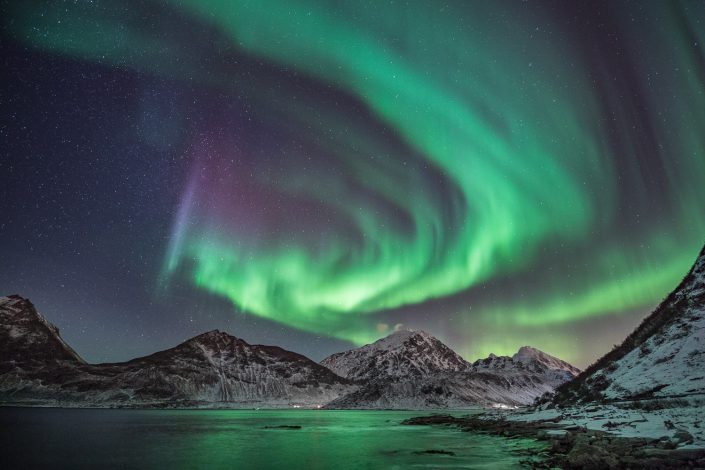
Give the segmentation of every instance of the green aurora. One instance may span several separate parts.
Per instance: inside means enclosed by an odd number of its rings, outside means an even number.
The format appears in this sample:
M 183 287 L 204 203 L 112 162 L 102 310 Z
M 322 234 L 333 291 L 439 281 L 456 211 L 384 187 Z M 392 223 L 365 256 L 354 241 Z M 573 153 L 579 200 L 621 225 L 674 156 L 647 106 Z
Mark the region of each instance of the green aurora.
M 432 325 L 469 359 L 490 353 L 507 354 L 526 342 L 572 361 L 582 356 L 562 329 L 572 324 L 651 310 L 684 276 L 705 238 L 705 8 L 695 2 L 648 2 L 641 4 L 658 23 L 632 20 L 627 3 L 613 2 L 603 7 L 619 29 L 619 54 L 598 50 L 593 29 L 570 28 L 549 11 L 526 2 L 450 2 L 412 2 L 408 5 L 296 1 L 227 1 L 183 0 L 81 9 L 53 2 L 16 6 L 11 29 L 17 38 L 41 50 L 199 86 L 222 95 L 224 104 L 246 94 L 258 122 L 268 128 L 285 128 L 260 147 L 229 119 L 212 118 L 219 130 L 204 143 L 194 138 L 189 152 L 194 163 L 181 199 L 159 284 L 167 292 L 173 278 L 186 276 L 205 291 L 227 298 L 240 310 L 295 328 L 365 344 L 387 333 L 396 321 L 414 326 Z M 140 18 L 159 13 L 174 21 L 200 24 L 202 37 L 177 41 Z M 251 73 L 236 65 L 238 57 L 270 67 Z M 279 86 L 292 77 L 315 85 L 304 90 Z M 422 320 L 407 313 L 427 309 Z M 449 312 L 445 301 L 459 306 Z

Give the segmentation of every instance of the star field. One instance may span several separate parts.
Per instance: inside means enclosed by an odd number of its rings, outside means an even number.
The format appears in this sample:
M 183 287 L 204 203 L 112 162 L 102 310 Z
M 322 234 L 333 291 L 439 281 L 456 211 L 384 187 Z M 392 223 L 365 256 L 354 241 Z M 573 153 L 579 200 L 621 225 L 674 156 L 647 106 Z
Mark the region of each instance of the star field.
M 3 2 L 3 112 L 0 123 L 0 197 L 2 201 L 0 287 L 30 297 L 88 360 L 119 360 L 165 347 L 208 329 L 221 328 L 252 342 L 275 343 L 316 358 L 340 349 L 373 341 L 400 325 L 428 330 L 471 360 L 491 353 L 508 354 L 527 343 L 583 367 L 620 340 L 680 281 L 702 246 L 705 227 L 705 6 L 700 2 L 446 2 L 235 2 L 182 0 L 157 2 Z

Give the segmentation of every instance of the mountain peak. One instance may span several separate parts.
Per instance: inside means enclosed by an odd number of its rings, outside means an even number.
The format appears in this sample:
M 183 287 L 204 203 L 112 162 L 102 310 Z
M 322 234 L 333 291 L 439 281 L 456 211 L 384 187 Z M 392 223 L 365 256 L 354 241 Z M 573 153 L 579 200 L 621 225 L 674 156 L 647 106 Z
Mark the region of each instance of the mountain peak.
M 511 358 L 516 362 L 520 362 L 525 364 L 529 364 L 533 362 L 541 364 L 553 370 L 558 370 L 567 372 L 574 376 L 578 375 L 581 370 L 564 361 L 548 354 L 540 350 L 530 346 L 522 346 Z
M 250 346 L 247 342 L 226 332 L 216 329 L 200 334 L 185 341 L 183 344 L 194 344 L 204 346 L 214 350 L 225 349 L 229 349 L 236 345 L 248 347 Z
M 352 380 L 367 380 L 397 378 L 413 376 L 419 377 L 438 372 L 455 372 L 469 369 L 469 365 L 465 360 L 435 337 L 422 330 L 399 330 L 371 344 L 366 345 L 359 348 L 331 355 L 320 363 L 337 374 Z
M 30 300 L 19 295 L 15 294 L 0 297 L 0 362 L 7 364 L 11 362 L 26 362 L 51 360 L 84 362 L 76 352 L 64 342 L 59 333 L 59 329 L 40 314 Z
M 396 347 L 402 345 L 412 338 L 416 338 L 422 340 L 436 340 L 436 338 L 422 330 L 406 329 L 399 329 L 367 346 L 373 347 L 379 349 L 388 349 L 391 347 Z
M 200 334 L 194 337 L 193 339 L 201 338 L 204 339 L 208 338 L 212 338 L 216 339 L 223 338 L 234 337 L 226 332 L 223 332 L 218 329 L 213 329 L 215 330 L 208 331 Z
M 546 357 L 552 357 L 545 353 L 533 347 L 529 346 L 522 346 L 512 357 L 515 361 L 526 362 L 532 360 L 540 360 Z

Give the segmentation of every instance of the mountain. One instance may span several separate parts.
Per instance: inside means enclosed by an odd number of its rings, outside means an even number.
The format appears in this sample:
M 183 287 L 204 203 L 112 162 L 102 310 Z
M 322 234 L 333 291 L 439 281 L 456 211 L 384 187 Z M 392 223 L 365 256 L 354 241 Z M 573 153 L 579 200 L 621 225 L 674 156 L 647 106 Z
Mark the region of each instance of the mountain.
M 33 304 L 28 300 L 16 295 L 6 297 L 0 297 L 0 374 L 6 372 L 19 365 L 27 367 L 35 363 L 40 364 L 48 362 L 63 362 L 77 364 L 85 363 L 77 353 L 66 344 L 61 337 L 58 329 L 37 312 Z
M 340 375 L 361 384 L 359 388 L 332 401 L 326 408 L 394 409 L 407 408 L 457 408 L 473 406 L 511 406 L 528 404 L 578 374 L 579 370 L 567 363 L 533 348 L 523 347 L 512 357 L 491 355 L 486 359 L 470 364 L 437 339 L 422 331 L 399 331 L 370 345 L 333 355 L 320 362 Z
M 18 296 L 0 298 L 0 365 L 0 402 L 18 404 L 59 404 L 63 406 L 224 406 L 231 407 L 256 406 L 321 405 L 354 388 L 349 381 L 336 375 L 326 368 L 301 355 L 273 346 L 251 345 L 240 339 L 216 330 L 195 337 L 173 348 L 123 363 L 88 365 L 61 340 L 57 329 L 43 318 L 29 301 Z
M 523 346 L 512 356 L 497 356 L 491 353 L 488 358 L 475 361 L 470 368 L 474 372 L 494 373 L 499 375 L 516 376 L 517 374 L 534 375 L 541 377 L 540 382 L 554 388 L 574 378 L 580 373 L 579 369 L 566 362 L 530 346 Z
M 589 402 L 595 400 L 611 400 L 678 397 L 705 393 L 705 292 L 705 248 L 703 248 L 691 270 L 677 287 L 621 344 L 588 368 L 573 381 L 557 388 L 555 403 Z
M 412 377 L 419 377 L 442 372 L 455 372 L 467 370 L 470 364 L 446 345 L 434 337 L 423 331 L 407 330 L 402 330 L 392 334 L 373 343 L 356 349 L 334 354 L 322 360 L 321 364 L 341 376 L 356 381 Z
M 529 368 L 537 371 L 541 371 L 543 367 L 552 370 L 563 373 L 571 379 L 578 375 L 581 371 L 577 368 L 566 362 L 539 350 L 529 346 L 522 346 L 512 357 L 513 361 L 524 364 Z
M 98 367 L 114 373 L 109 388 L 119 388 L 128 395 L 128 399 L 142 401 L 146 400 L 189 401 L 226 404 L 230 406 L 247 405 L 284 406 L 295 404 L 309 406 L 322 405 L 349 389 L 348 382 L 302 355 L 273 346 L 250 345 L 243 340 L 222 332 L 215 330 L 195 337 L 173 348 L 120 364 L 106 364 Z
M 369 345 L 330 356 L 318 364 L 303 356 L 274 346 L 251 345 L 243 340 L 217 330 L 202 334 L 164 351 L 122 363 L 87 364 L 61 339 L 58 329 L 44 318 L 27 299 L 18 296 L 0 297 L 0 403 L 20 405 L 95 407 L 279 407 L 295 405 L 308 407 L 323 406 L 334 408 L 431 408 L 526 404 L 573 376 L 578 371 L 568 364 L 533 348 L 523 347 L 513 357 L 491 357 L 471 364 L 433 336 L 423 331 L 400 331 Z

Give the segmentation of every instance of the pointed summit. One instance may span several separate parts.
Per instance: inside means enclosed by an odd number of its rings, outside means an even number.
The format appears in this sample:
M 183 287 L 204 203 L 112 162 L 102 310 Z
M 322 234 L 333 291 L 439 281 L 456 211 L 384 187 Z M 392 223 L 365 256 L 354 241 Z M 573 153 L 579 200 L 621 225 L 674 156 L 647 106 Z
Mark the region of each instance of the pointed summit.
M 552 370 L 560 370 L 569 373 L 572 377 L 577 376 L 581 370 L 568 363 L 546 353 L 530 346 L 522 346 L 512 357 L 513 361 L 530 365 L 533 363 L 538 363 Z
M 0 297 L 0 374 L 4 368 L 11 368 L 11 364 L 29 364 L 62 361 L 77 363 L 84 363 L 83 359 L 61 338 L 58 328 L 44 318 L 36 309 L 31 301 L 18 295 L 11 295 L 4 297 Z
M 369 345 L 349 351 L 333 355 L 320 362 L 335 372 L 361 384 L 360 388 L 329 403 L 328 408 L 387 409 L 435 408 L 460 408 L 470 406 L 487 406 L 499 404 L 511 406 L 531 403 L 535 399 L 575 376 L 573 367 L 534 348 L 524 347 L 516 354 L 517 360 L 511 357 L 492 355 L 471 365 L 433 336 L 421 331 L 400 331 Z
M 465 370 L 470 366 L 464 359 L 435 337 L 421 330 L 400 330 L 371 344 L 366 345 L 356 349 L 334 354 L 324 359 L 321 363 L 337 374 L 352 380 L 370 380 L 414 376 L 418 377 L 440 372 L 455 372 Z
M 243 340 L 231 335 L 228 333 L 215 329 L 196 336 L 186 341 L 186 343 L 196 343 L 218 347 L 218 346 L 227 347 L 234 343 L 239 343 L 248 344 Z

